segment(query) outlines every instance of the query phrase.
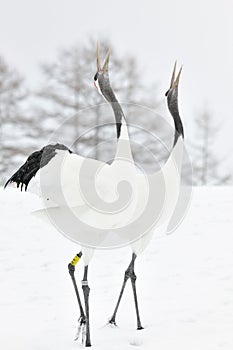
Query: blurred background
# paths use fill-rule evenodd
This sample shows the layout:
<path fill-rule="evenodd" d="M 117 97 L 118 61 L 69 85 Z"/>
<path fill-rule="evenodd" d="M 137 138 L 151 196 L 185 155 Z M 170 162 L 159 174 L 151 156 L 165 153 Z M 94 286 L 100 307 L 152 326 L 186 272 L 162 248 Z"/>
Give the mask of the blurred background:
<path fill-rule="evenodd" d="M 107 161 L 114 153 L 114 144 L 100 148 L 96 146 L 103 141 L 116 140 L 111 109 L 107 115 L 102 109 L 103 99 L 97 92 L 93 85 L 93 78 L 96 71 L 96 41 L 100 42 L 102 59 L 111 47 L 110 78 L 113 87 L 122 103 L 129 126 L 131 139 L 135 142 L 134 156 L 138 164 L 142 164 L 152 171 L 156 169 L 153 159 L 145 149 L 149 149 L 156 157 L 161 165 L 167 159 L 173 140 L 172 120 L 168 112 L 164 95 L 168 88 L 175 59 L 184 66 L 180 84 L 179 97 L 180 112 L 184 125 L 186 147 L 193 166 L 193 175 L 189 166 L 184 164 L 184 183 L 198 185 L 223 185 L 232 184 L 233 158 L 232 152 L 233 108 L 233 47 L 232 34 L 233 30 L 232 17 L 233 5 L 230 0 L 217 1 L 215 0 L 197 1 L 133 0 L 112 2 L 105 0 L 94 1 L 62 0 L 42 0 L 38 2 L 30 0 L 0 2 L 1 7 L 0 16 L 0 183 L 1 185 L 31 152 L 41 148 L 51 140 L 51 134 L 65 121 L 61 134 L 56 141 L 70 145 L 70 139 L 78 141 L 72 144 L 72 149 L 80 154 Z M 85 109 L 92 106 L 96 106 L 81 113 Z M 104 123 L 104 127 L 93 127 Z"/>

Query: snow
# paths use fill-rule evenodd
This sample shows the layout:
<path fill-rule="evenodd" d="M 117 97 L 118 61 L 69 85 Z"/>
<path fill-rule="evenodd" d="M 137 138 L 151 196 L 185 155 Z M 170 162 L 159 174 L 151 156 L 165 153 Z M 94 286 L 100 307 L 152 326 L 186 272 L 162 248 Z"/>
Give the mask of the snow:
<path fill-rule="evenodd" d="M 233 350 L 233 218 L 232 214 L 233 198 L 233 187 L 194 188 L 192 202 L 184 221 L 172 235 L 153 240 L 148 248 L 136 261 L 136 268 L 139 303 L 144 330 L 137 331 L 131 286 L 128 282 L 117 319 L 117 329 L 105 324 L 111 315 L 122 283 L 124 272 L 129 263 L 131 254 L 129 248 L 96 252 L 89 269 L 91 338 L 94 350 L 130 349 L 187 350 Z M 73 342 L 79 312 L 71 280 L 67 270 L 67 265 L 80 248 L 65 238 L 54 229 L 29 214 L 38 204 L 38 199 L 32 195 L 12 189 L 0 190 L 0 207 L 1 217 L 0 224 L 1 238 L 0 245 L 0 282 L 0 323 L 1 327 L 0 348 L 6 350 L 70 350 L 83 348 L 80 342 Z M 80 292 L 82 293 L 80 282 L 83 271 L 82 259 L 76 267 L 76 275 Z"/>

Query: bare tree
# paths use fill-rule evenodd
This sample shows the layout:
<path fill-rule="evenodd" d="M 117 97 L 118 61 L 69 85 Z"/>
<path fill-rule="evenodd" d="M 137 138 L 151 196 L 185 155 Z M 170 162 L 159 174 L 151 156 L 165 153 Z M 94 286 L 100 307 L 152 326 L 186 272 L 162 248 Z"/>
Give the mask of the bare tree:
<path fill-rule="evenodd" d="M 13 166 L 24 152 L 25 144 L 27 135 L 26 134 L 22 137 L 26 129 L 24 124 L 27 124 L 27 119 L 23 113 L 23 103 L 27 96 L 27 94 L 23 79 L 16 70 L 10 68 L 2 57 L 0 57 L 0 182 L 3 181 L 9 169 L 13 168 Z"/>
<path fill-rule="evenodd" d="M 192 161 L 193 173 L 193 184 L 201 186 L 204 185 L 221 185 L 228 184 L 231 179 L 231 174 L 224 170 L 224 160 L 220 160 L 216 154 L 216 152 L 214 149 L 214 141 L 216 140 L 217 136 L 221 129 L 220 125 L 217 125 L 211 113 L 207 110 L 200 114 L 199 114 L 195 120 L 194 129 L 194 136 L 192 140 L 189 145 L 190 153 Z M 187 178 L 190 174 L 186 174 L 187 183 L 191 180 Z"/>

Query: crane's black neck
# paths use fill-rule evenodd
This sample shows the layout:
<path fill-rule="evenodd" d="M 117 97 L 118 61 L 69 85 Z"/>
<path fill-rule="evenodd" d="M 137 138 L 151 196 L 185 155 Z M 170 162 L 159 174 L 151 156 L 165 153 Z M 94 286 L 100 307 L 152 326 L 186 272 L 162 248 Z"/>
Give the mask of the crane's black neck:
<path fill-rule="evenodd" d="M 175 128 L 174 140 L 173 147 L 175 146 L 178 139 L 180 137 L 184 138 L 184 134 L 182 121 L 181 120 L 179 116 L 179 118 L 177 117 L 175 118 L 173 117 Z"/>
<path fill-rule="evenodd" d="M 118 103 L 120 102 L 112 102 L 111 105 L 113 109 L 115 117 L 116 124 L 117 138 L 118 139 L 120 138 L 121 132 L 122 122 L 122 118 L 124 118 L 124 114 L 120 104 Z"/>
<path fill-rule="evenodd" d="M 117 135 L 117 139 L 119 139 L 121 134 L 122 120 L 124 117 L 125 119 L 124 113 L 121 106 L 116 97 L 112 89 L 110 87 L 107 94 L 105 94 L 105 97 L 111 105 L 114 112 L 115 118 Z"/>
<path fill-rule="evenodd" d="M 117 135 L 117 139 L 119 139 L 121 134 L 122 120 L 122 118 L 125 118 L 124 115 L 123 111 L 120 104 L 117 99 L 113 90 L 110 84 L 109 76 L 107 71 L 103 72 L 98 72 L 95 77 L 94 80 L 98 80 L 98 82 L 99 88 L 101 93 L 107 101 L 111 104 L 115 117 Z"/>
<path fill-rule="evenodd" d="M 180 137 L 184 138 L 184 133 L 183 126 L 179 112 L 178 105 L 178 93 L 176 92 L 168 92 L 167 95 L 167 101 L 169 110 L 172 116 L 174 121 L 175 131 L 174 138 L 174 142 L 173 147 L 176 145 L 177 141 L 179 138 Z"/>

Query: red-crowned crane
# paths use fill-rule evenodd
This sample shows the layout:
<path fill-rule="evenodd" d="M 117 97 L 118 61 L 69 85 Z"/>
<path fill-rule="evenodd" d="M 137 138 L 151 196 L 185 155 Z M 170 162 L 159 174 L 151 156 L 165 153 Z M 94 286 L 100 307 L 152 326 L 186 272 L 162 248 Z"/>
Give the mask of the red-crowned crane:
<path fill-rule="evenodd" d="M 39 177 L 41 185 L 40 191 L 44 200 L 53 202 L 49 208 L 38 211 L 37 215 L 45 219 L 48 215 L 56 222 L 61 224 L 69 222 L 70 210 L 74 216 L 86 224 L 87 228 L 86 234 L 93 238 L 94 243 L 89 246 L 83 243 L 81 252 L 77 254 L 69 265 L 69 270 L 74 286 L 80 309 L 80 316 L 76 340 L 82 330 L 85 346 L 91 346 L 89 315 L 89 303 L 88 268 L 95 248 L 114 230 L 118 235 L 122 231 L 125 236 L 125 241 L 131 245 L 132 251 L 132 259 L 125 273 L 123 283 L 116 306 L 109 323 L 116 325 L 116 316 L 126 283 L 129 278 L 132 284 L 137 320 L 137 329 L 143 329 L 140 318 L 136 290 L 136 276 L 134 270 L 135 259 L 145 248 L 156 231 L 165 232 L 177 203 L 180 186 L 180 174 L 183 152 L 183 128 L 178 108 L 178 86 L 181 70 L 175 78 L 176 64 L 173 71 L 170 87 L 166 94 L 168 107 L 174 121 L 175 129 L 174 144 L 170 155 L 162 169 L 154 174 L 149 175 L 139 174 L 133 160 L 124 113 L 111 87 L 108 73 L 109 51 L 102 68 L 100 63 L 99 50 L 97 50 L 97 72 L 94 78 L 94 83 L 99 92 L 111 105 L 115 116 L 117 135 L 117 148 L 115 157 L 112 163 L 108 164 L 89 158 L 82 157 L 74 153 L 65 146 L 60 144 L 46 146 L 39 151 L 32 153 L 21 167 L 7 182 L 5 186 L 12 182 L 22 189 L 35 191 L 34 181 Z M 83 254 L 84 260 L 84 274 L 82 282 L 82 287 L 84 296 L 85 312 L 82 305 L 74 275 L 75 265 Z M 67 235 L 74 240 L 80 242 L 79 232 L 73 231 Z M 121 183 L 128 185 L 124 189 L 123 201 L 121 200 L 122 190 L 117 186 Z M 125 199 L 130 198 L 126 206 Z M 147 215 L 143 215 L 146 207 Z"/>

